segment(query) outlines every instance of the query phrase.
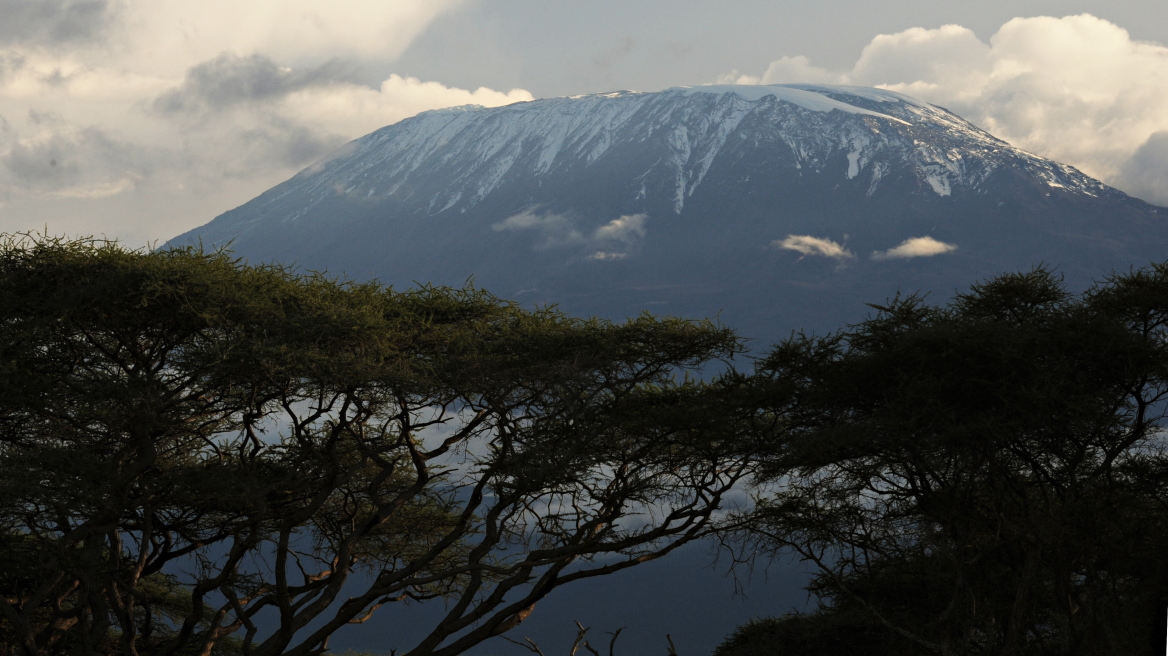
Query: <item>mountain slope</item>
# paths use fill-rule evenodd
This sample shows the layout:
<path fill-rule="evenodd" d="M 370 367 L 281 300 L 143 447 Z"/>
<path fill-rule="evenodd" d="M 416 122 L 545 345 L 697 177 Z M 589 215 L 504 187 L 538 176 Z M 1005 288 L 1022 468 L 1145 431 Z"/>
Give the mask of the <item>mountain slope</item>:
<path fill-rule="evenodd" d="M 285 261 L 400 285 L 422 282 L 461 284 L 470 277 L 498 294 L 529 302 L 561 302 L 569 311 L 620 316 L 640 311 L 721 317 L 753 336 L 772 338 L 796 327 L 830 327 L 863 311 L 863 304 L 902 290 L 934 290 L 945 295 L 977 278 L 1043 261 L 1058 266 L 1075 284 L 1113 268 L 1168 256 L 1167 212 L 1131 198 L 1069 167 L 1017 150 L 944 109 L 879 89 L 802 85 L 684 87 L 653 93 L 622 92 L 540 100 L 497 108 L 466 107 L 427 112 L 364 136 L 252 201 L 171 242 L 226 244 L 248 259 Z"/>
<path fill-rule="evenodd" d="M 170 243 L 226 244 L 251 261 L 278 261 L 406 286 L 419 282 L 460 285 L 469 278 L 497 294 L 529 303 L 559 302 L 568 312 L 619 317 L 640 312 L 719 318 L 753 338 L 759 349 L 795 328 L 830 329 L 863 316 L 869 303 L 902 291 L 928 290 L 940 300 L 980 278 L 1046 261 L 1079 286 L 1108 270 L 1168 257 L 1168 210 L 1145 204 L 1065 166 L 1018 150 L 941 108 L 876 88 L 789 86 L 721 86 L 547 99 L 492 109 L 465 107 L 424 113 L 364 136 L 255 199 Z M 639 654 L 661 649 L 666 632 L 692 652 L 710 651 L 722 636 L 750 617 L 780 613 L 807 601 L 795 568 L 777 564 L 768 585 L 756 580 L 749 600 L 729 598 L 734 583 L 707 569 L 702 546 L 551 597 L 521 629 L 544 646 L 571 643 L 576 619 L 600 633 L 629 625 L 616 650 Z M 341 645 L 376 650 L 409 644 L 409 626 L 369 623 L 379 639 Z M 420 627 L 442 608 L 417 606 Z M 494 644 L 481 653 L 500 653 L 507 646 Z"/>

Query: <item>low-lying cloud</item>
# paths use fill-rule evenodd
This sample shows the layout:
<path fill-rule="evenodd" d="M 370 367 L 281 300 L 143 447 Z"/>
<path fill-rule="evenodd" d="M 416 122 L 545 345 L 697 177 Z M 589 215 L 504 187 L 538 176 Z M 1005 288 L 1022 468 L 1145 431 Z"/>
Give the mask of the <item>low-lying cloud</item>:
<path fill-rule="evenodd" d="M 1168 46 L 1133 40 L 1126 29 L 1086 13 L 1076 16 L 1017 18 L 1008 21 L 985 43 L 967 28 L 951 24 L 934 29 L 914 28 L 873 38 L 851 70 L 835 71 L 815 66 L 806 56 L 788 56 L 774 61 L 758 76 L 733 73 L 720 80 L 742 83 L 835 83 L 874 86 L 895 90 L 946 107 L 1024 150 L 1076 166 L 1088 174 L 1151 202 L 1168 205 L 1168 158 L 1164 157 L 1161 133 L 1168 130 Z"/>
<path fill-rule="evenodd" d="M 553 213 L 540 213 L 535 210 L 530 210 L 514 215 L 492 225 L 495 232 L 528 230 L 537 231 L 540 236 L 536 246 L 537 250 L 543 250 L 563 246 L 582 244 L 588 241 L 582 232 L 576 229 L 567 217 Z"/>
<path fill-rule="evenodd" d="M 615 241 L 629 243 L 645 236 L 647 215 L 642 213 L 641 214 L 623 215 L 596 229 L 592 238 L 597 241 Z"/>
<path fill-rule="evenodd" d="M 796 251 L 806 256 L 821 256 L 841 260 L 853 258 L 854 254 L 837 242 L 824 238 L 819 238 L 808 235 L 790 235 L 785 239 L 772 242 L 773 246 L 780 249 Z"/>
<path fill-rule="evenodd" d="M 904 259 L 935 256 L 957 250 L 957 245 L 939 241 L 927 236 L 907 239 L 897 246 L 885 251 L 872 252 L 871 259 L 879 261 L 883 260 Z"/>
<path fill-rule="evenodd" d="M 587 232 L 575 227 L 574 222 L 562 215 L 551 213 L 541 213 L 535 208 L 507 218 L 492 225 L 493 231 L 532 230 L 539 232 L 540 237 L 535 246 L 537 250 L 570 246 L 601 247 L 605 250 L 598 250 L 589 255 L 587 259 L 600 260 L 612 260 L 625 259 L 628 255 L 627 250 L 647 234 L 647 214 L 623 215 Z M 614 249 L 626 249 L 621 252 Z"/>

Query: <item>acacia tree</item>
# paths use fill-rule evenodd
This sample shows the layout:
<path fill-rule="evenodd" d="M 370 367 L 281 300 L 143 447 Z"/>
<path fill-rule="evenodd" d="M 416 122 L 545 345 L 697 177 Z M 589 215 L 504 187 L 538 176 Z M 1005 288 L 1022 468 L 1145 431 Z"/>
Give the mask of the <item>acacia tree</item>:
<path fill-rule="evenodd" d="M 1164 629 L 1157 611 L 1168 590 L 1168 445 L 1163 437 L 1168 395 L 1168 264 L 1111 277 L 1078 297 L 1068 293 L 1060 280 L 1045 269 L 993 278 L 941 307 L 927 306 L 920 297 L 897 298 L 864 322 L 826 337 L 795 336 L 779 345 L 760 364 L 757 382 L 763 411 L 782 418 L 763 475 L 775 485 L 754 516 L 750 544 L 770 550 L 792 550 L 818 569 L 809 589 L 824 601 L 818 612 L 761 623 L 742 631 L 718 653 L 747 655 L 760 644 L 807 653 L 846 654 L 863 644 L 866 653 L 1013 654 L 1148 654 L 1149 636 Z"/>
<path fill-rule="evenodd" d="M 733 332 L 708 324 L 644 316 L 621 324 L 570 318 L 552 309 L 528 311 L 477 290 L 429 288 L 400 293 L 372 284 L 343 283 L 274 266 L 245 266 L 225 255 L 194 250 L 130 251 L 111 243 L 10 237 L 0 247 L 0 633 L 8 653 L 212 654 L 230 651 L 261 656 L 320 654 L 337 629 L 390 611 L 396 602 L 445 598 L 448 612 L 409 654 L 455 654 L 518 625 L 541 599 L 559 585 L 632 567 L 716 530 L 723 497 L 751 469 L 753 443 L 736 403 L 740 378 L 698 383 L 679 373 L 740 351 Z"/>

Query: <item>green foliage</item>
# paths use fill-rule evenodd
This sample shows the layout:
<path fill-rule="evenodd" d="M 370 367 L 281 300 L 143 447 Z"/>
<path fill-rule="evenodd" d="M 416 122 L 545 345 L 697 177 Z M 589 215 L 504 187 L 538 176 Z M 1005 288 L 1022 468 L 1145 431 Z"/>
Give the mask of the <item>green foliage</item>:
<path fill-rule="evenodd" d="M 890 633 L 872 619 L 865 610 L 854 608 L 833 610 L 806 614 L 795 613 L 776 618 L 755 619 L 739 627 L 715 649 L 714 656 L 852 656 L 859 654 L 866 656 L 913 656 L 924 652 L 911 642 Z"/>
<path fill-rule="evenodd" d="M 621 324 L 572 318 L 552 309 L 529 311 L 475 289 L 423 288 L 406 292 L 297 273 L 278 266 L 246 266 L 224 254 L 196 250 L 130 251 L 110 242 L 10 237 L 0 247 L 0 623 L 3 651 L 31 655 L 68 653 L 316 655 L 334 632 L 403 602 L 446 598 L 448 613 L 410 654 L 455 654 L 514 627 L 556 586 L 637 565 L 715 530 L 722 497 L 749 471 L 755 446 L 746 417 L 725 402 L 739 394 L 740 376 L 700 384 L 679 374 L 741 350 L 732 331 L 709 324 L 644 316 Z"/>
<path fill-rule="evenodd" d="M 817 613 L 767 624 L 787 639 L 809 625 L 816 631 L 863 616 L 867 629 L 931 654 L 1138 654 L 1147 649 L 1158 603 L 1168 592 L 1163 554 L 1168 546 L 1168 453 L 1163 430 L 1168 390 L 1168 264 L 1111 277 L 1080 296 L 1071 295 L 1048 269 L 1007 275 L 979 284 L 944 307 L 930 307 L 919 297 L 896 298 L 860 324 L 826 337 L 796 336 L 780 344 L 760 364 L 757 382 L 764 414 L 780 418 L 763 469 L 776 492 L 762 497 L 747 542 L 761 549 L 791 550 L 819 568 L 810 590 L 826 602 Z M 726 643 L 725 655 L 745 653 Z"/>

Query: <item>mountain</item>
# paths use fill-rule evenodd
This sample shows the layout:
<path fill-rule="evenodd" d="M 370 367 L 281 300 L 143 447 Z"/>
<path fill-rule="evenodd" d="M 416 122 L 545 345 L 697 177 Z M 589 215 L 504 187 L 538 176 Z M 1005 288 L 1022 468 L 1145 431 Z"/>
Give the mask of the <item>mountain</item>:
<path fill-rule="evenodd" d="M 498 108 L 464 107 L 423 113 L 362 137 L 257 198 L 170 242 L 227 245 L 251 261 L 277 261 L 405 286 L 418 282 L 461 285 L 469 278 L 498 295 L 530 303 L 556 302 L 570 312 L 617 318 L 645 310 L 694 317 L 715 316 L 753 338 L 760 349 L 795 328 L 830 329 L 863 316 L 866 306 L 901 291 L 929 291 L 939 300 L 981 278 L 1046 262 L 1080 287 L 1106 271 L 1168 258 L 1168 210 L 1147 205 L 1064 165 L 1018 150 L 944 109 L 884 90 L 852 87 L 780 85 L 678 88 L 652 93 L 621 92 L 532 101 Z M 686 653 L 706 653 L 737 624 L 806 603 L 798 572 L 783 563 L 772 570 L 768 585 L 755 580 L 746 600 L 730 598 L 734 583 L 701 566 L 710 562 L 699 544 L 662 561 L 553 595 L 517 633 L 532 636 L 552 651 L 570 643 L 578 619 L 599 635 L 626 625 L 617 653 L 663 653 L 668 632 Z M 337 646 L 382 650 L 409 645 L 409 624 L 387 622 L 338 640 Z M 473 653 L 524 653 L 500 642 Z M 417 627 L 441 609 L 419 605 Z"/>
<path fill-rule="evenodd" d="M 499 295 L 533 303 L 558 302 L 569 311 L 618 317 L 642 311 L 721 318 L 752 336 L 771 339 L 797 327 L 828 328 L 864 313 L 863 302 L 880 300 L 897 291 L 931 290 L 943 297 L 979 278 L 1044 262 L 1057 267 L 1077 286 L 1105 271 L 1168 256 L 1168 210 L 1148 205 L 1066 166 L 1014 148 L 943 108 L 882 89 L 812 85 L 680 87 L 652 93 L 620 92 L 539 100 L 490 109 L 472 106 L 426 112 L 359 138 L 278 186 L 170 243 L 227 244 L 251 261 L 282 261 L 407 287 L 415 282 L 460 285 L 470 278 Z"/>

